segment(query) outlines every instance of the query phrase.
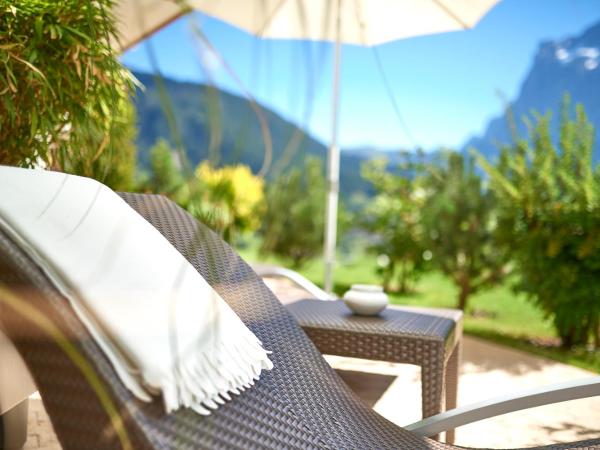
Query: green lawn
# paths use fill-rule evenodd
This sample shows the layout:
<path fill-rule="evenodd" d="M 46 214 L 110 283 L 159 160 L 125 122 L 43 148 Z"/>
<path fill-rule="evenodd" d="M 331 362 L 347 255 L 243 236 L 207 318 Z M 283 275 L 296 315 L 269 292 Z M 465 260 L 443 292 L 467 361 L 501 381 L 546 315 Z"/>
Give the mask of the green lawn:
<path fill-rule="evenodd" d="M 545 319 L 541 311 L 529 302 L 524 296 L 515 294 L 508 283 L 482 292 L 471 297 L 464 323 L 465 332 L 474 335 L 549 358 L 598 372 L 600 372 L 600 352 L 591 352 L 584 349 L 565 351 L 557 347 L 558 340 L 549 321 Z M 416 285 L 415 292 L 409 295 L 390 294 L 390 301 L 395 304 L 413 305 L 437 307 L 456 307 L 456 289 L 447 277 L 434 271 L 423 276 Z M 335 271 L 335 289 L 338 294 L 345 292 L 352 283 L 381 283 L 375 272 L 375 258 L 356 249 L 354 258 L 342 258 Z M 323 277 L 323 263 L 319 260 L 315 260 L 298 271 L 318 285 L 322 285 Z M 273 258 L 261 258 L 256 251 L 256 242 L 250 241 L 249 245 L 239 251 L 248 261 L 259 261 L 281 265 L 286 265 Z"/>

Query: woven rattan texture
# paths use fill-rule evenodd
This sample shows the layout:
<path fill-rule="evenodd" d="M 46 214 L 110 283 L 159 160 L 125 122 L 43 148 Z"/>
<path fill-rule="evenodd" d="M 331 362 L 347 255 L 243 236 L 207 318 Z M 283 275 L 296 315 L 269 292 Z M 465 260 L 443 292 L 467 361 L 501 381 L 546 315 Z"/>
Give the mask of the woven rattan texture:
<path fill-rule="evenodd" d="M 454 349 L 455 339 L 455 321 L 446 317 L 388 308 L 375 317 L 356 316 L 349 311 L 342 301 L 327 301 L 301 300 L 288 305 L 287 308 L 297 320 L 311 340 L 322 353 L 336 355 L 419 365 L 422 369 L 422 406 L 423 416 L 427 417 L 441 412 L 446 384 L 445 379 L 445 363 Z M 455 391 L 450 394 L 456 396 L 456 379 L 450 389 Z"/>
<path fill-rule="evenodd" d="M 319 303 L 319 307 L 315 309 L 313 300 L 301 300 L 288 305 L 288 309 L 303 327 L 317 327 L 323 329 L 339 329 L 349 332 L 353 332 L 382 335 L 386 334 L 411 337 L 418 336 L 425 339 L 444 341 L 450 337 L 455 326 L 455 321 L 445 317 L 390 308 L 386 308 L 378 316 L 358 316 L 353 314 L 344 304 L 341 300 L 323 302 Z"/>
<path fill-rule="evenodd" d="M 135 400 L 119 381 L 106 359 L 74 314 L 67 302 L 33 263 L 5 236 L 0 233 L 0 282 L 28 306 L 36 310 L 66 337 L 65 341 L 75 346 L 82 358 L 79 364 L 91 364 L 98 378 L 99 385 L 107 394 L 122 419 L 133 449 L 241 449 L 264 448 L 415 449 L 448 449 L 452 447 L 418 437 L 392 424 L 361 403 L 329 367 L 297 324 L 248 266 L 219 238 L 166 199 L 154 196 L 124 195 L 125 199 L 165 235 L 190 261 L 273 353 L 274 369 L 264 374 L 256 386 L 230 401 L 207 418 L 185 410 L 164 416 L 159 399 L 148 405 Z M 122 448 L 113 427 L 96 394 L 78 366 L 61 349 L 58 342 L 32 323 L 30 314 L 23 316 L 15 311 L 4 298 L 0 298 L 0 319 L 3 329 L 15 343 L 32 372 L 62 446 L 66 450 Z M 576 445 L 547 447 L 552 449 L 598 448 L 589 442 Z"/>

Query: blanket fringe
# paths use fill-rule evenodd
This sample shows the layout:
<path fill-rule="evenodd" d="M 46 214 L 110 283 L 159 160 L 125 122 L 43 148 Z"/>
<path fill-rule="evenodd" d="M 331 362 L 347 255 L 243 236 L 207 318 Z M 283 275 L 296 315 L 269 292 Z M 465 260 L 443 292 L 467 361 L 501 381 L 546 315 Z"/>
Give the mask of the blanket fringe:
<path fill-rule="evenodd" d="M 259 378 L 262 370 L 271 370 L 273 365 L 268 356 L 271 352 L 265 350 L 259 340 L 247 329 L 243 329 L 241 334 L 233 336 L 229 328 L 229 334 L 216 339 L 215 345 L 209 346 L 204 346 L 205 350 L 186 357 L 178 362 L 172 373 L 163 379 L 160 387 L 162 391 L 164 404 L 166 412 L 170 413 L 182 407 L 190 408 L 200 414 L 207 415 L 224 403 L 232 399 L 231 394 L 239 395 L 246 389 L 251 387 Z"/>

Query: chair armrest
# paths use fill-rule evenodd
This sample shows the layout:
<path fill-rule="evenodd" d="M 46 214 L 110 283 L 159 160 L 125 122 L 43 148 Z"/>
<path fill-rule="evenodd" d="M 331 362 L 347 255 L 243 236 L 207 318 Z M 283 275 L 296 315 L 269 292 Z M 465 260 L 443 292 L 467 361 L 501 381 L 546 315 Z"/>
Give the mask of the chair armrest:
<path fill-rule="evenodd" d="M 252 267 L 255 272 L 261 277 L 282 277 L 291 281 L 301 288 L 306 291 L 317 299 L 322 300 L 335 300 L 335 298 L 323 290 L 306 278 L 298 273 L 292 270 L 277 266 L 264 265 L 258 264 L 253 264 Z"/>
<path fill-rule="evenodd" d="M 600 395 L 600 376 L 525 390 L 520 392 L 498 397 L 451 410 L 430 417 L 405 427 L 406 429 L 423 436 L 432 436 L 444 431 L 451 430 L 463 425 L 504 414 L 534 407 L 566 401 Z"/>

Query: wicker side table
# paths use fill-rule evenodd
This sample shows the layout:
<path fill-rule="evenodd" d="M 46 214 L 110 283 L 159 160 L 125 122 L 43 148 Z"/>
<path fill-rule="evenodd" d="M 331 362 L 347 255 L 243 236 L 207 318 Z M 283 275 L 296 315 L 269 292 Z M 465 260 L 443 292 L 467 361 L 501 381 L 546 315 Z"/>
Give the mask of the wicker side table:
<path fill-rule="evenodd" d="M 379 316 L 369 317 L 353 315 L 341 300 L 331 301 L 323 301 L 307 299 L 292 303 L 286 306 L 313 342 L 322 353 L 335 355 L 418 365 L 421 367 L 422 398 L 422 413 L 424 418 L 441 412 L 445 409 L 456 408 L 459 363 L 460 359 L 462 332 L 462 312 L 458 310 L 389 306 Z M 446 434 L 446 441 L 450 443 L 454 441 L 454 432 L 449 430 Z"/>

